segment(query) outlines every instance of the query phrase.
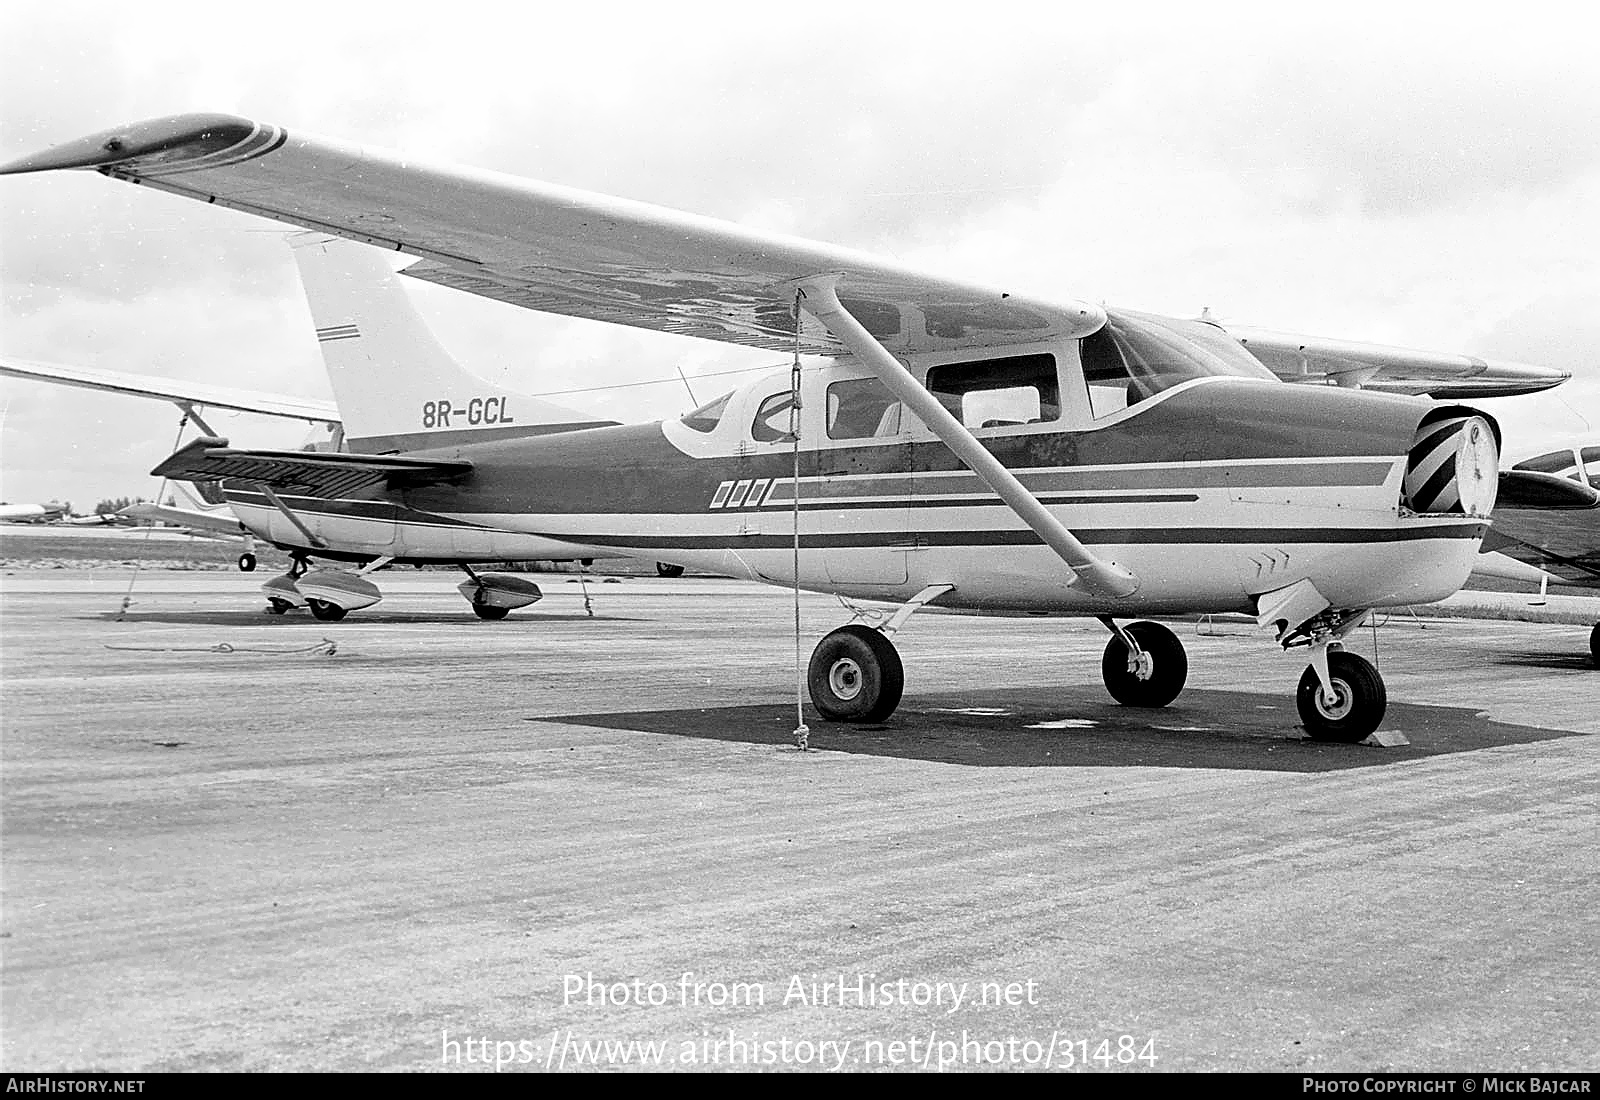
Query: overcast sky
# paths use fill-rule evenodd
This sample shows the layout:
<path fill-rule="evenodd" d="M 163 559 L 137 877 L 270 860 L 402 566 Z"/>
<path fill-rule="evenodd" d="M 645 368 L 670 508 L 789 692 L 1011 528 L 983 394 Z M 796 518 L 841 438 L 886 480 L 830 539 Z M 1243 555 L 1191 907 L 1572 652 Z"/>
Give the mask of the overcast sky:
<path fill-rule="evenodd" d="M 1503 423 L 1512 459 L 1600 436 L 1600 78 L 1592 55 L 1597 29 L 1579 6 L 1329 5 L 1312 17 L 1247 6 L 843 4 L 445 5 L 85 3 L 0 4 L 0 157 L 8 159 L 124 122 L 190 111 L 227 111 L 298 130 L 640 199 L 880 253 L 980 282 L 1192 317 L 1204 307 L 1236 323 L 1553 365 L 1576 373 L 1552 394 L 1484 403 Z M 293 263 L 275 224 L 80 173 L 0 178 L 0 353 L 322 398 L 328 394 Z M 690 407 L 676 369 L 694 376 L 774 362 L 770 354 L 536 314 L 423 284 L 412 292 L 447 346 L 484 378 L 539 394 L 612 384 L 556 400 L 620 420 L 658 419 Z M 0 380 L 0 495 L 14 503 L 67 498 L 82 512 L 104 497 L 154 493 L 148 469 L 169 453 L 178 419 L 170 405 Z M 216 416 L 213 426 L 241 445 L 296 446 L 306 431 L 251 417 Z"/>

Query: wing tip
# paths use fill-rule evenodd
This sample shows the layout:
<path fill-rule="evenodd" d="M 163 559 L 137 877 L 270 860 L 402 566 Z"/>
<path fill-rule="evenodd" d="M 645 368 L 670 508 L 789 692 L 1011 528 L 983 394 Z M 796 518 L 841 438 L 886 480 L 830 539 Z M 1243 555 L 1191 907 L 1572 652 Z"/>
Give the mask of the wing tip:
<path fill-rule="evenodd" d="M 216 113 L 192 113 L 159 118 L 123 125 L 55 146 L 0 165 L 0 175 L 76 169 L 112 169 L 122 165 L 130 169 L 169 165 L 175 169 L 190 161 L 237 149 L 243 156 L 256 155 L 275 140 L 259 141 L 261 135 L 270 134 L 272 140 L 281 136 L 281 131 L 238 116 Z"/>

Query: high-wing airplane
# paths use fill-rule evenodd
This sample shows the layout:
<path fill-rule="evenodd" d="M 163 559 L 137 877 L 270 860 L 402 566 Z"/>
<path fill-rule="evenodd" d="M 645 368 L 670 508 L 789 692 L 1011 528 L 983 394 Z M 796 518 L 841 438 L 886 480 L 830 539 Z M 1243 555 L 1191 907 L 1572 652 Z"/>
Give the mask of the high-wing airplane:
<path fill-rule="evenodd" d="M 238 453 L 216 439 L 193 442 L 157 469 L 177 478 L 236 479 L 318 500 L 330 525 L 344 508 L 394 516 L 397 539 L 408 516 L 547 540 L 551 557 L 619 553 L 901 605 L 876 630 L 854 621 L 822 638 L 807 670 L 811 699 L 826 719 L 883 721 L 900 701 L 904 668 L 889 637 L 921 606 L 1098 617 L 1112 633 L 1101 666 L 1108 691 L 1124 705 L 1163 707 L 1185 686 L 1188 659 L 1175 633 L 1137 616 L 1244 610 L 1310 658 L 1296 695 L 1299 714 L 1313 738 L 1359 741 L 1380 724 L 1387 697 L 1378 670 L 1340 644 L 1373 608 L 1438 600 L 1458 589 L 1473 565 L 1495 497 L 1498 430 L 1492 418 L 1468 407 L 1339 387 L 1285 385 L 1218 326 L 978 286 L 842 249 L 670 210 L 488 172 L 441 167 L 225 115 L 188 115 L 123 126 L 0 166 L 0 173 L 93 168 L 114 179 L 419 256 L 408 274 L 528 308 L 792 353 L 794 362 L 676 420 L 482 441 L 458 433 L 461 416 L 488 413 L 467 394 L 414 395 L 383 425 L 346 426 L 353 454 Z"/>
<path fill-rule="evenodd" d="M 67 515 L 67 506 L 56 502 L 43 504 L 20 504 L 0 503 L 0 522 L 35 524 L 56 522 Z"/>

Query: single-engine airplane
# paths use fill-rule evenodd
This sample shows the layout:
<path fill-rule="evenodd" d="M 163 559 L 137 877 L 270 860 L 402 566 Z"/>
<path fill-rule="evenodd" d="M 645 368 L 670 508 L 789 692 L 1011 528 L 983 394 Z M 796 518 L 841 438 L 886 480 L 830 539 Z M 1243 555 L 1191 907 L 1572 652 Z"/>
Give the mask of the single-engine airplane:
<path fill-rule="evenodd" d="M 1600 590 L 1600 444 L 1547 453 L 1518 463 L 1501 473 L 1494 527 L 1485 538 L 1484 548 L 1538 568 L 1562 584 Z M 1600 622 L 1595 623 L 1589 638 L 1591 660 L 1600 669 Z"/>
<path fill-rule="evenodd" d="M 1372 608 L 1435 601 L 1457 590 L 1470 572 L 1497 494 L 1498 426 L 1473 408 L 1340 387 L 1284 385 L 1220 326 L 978 286 L 839 248 L 648 205 L 493 173 L 438 166 L 226 115 L 186 115 L 122 126 L 6 164 L 0 174 L 75 168 L 416 256 L 410 275 L 528 308 L 793 353 L 793 368 L 761 377 L 677 420 L 483 441 L 460 435 L 456 394 L 412 402 L 409 425 L 351 432 L 354 454 L 234 453 L 217 439 L 192 442 L 157 469 L 187 479 L 241 478 L 395 516 L 419 513 L 549 541 L 552 557 L 619 553 L 901 605 L 877 630 L 853 622 L 823 637 L 811 657 L 807 681 L 816 709 L 828 720 L 881 722 L 900 702 L 904 669 L 890 636 L 921 606 L 1097 617 L 1111 632 L 1101 671 L 1110 694 L 1125 705 L 1161 707 L 1176 699 L 1187 678 L 1187 655 L 1173 631 L 1137 616 L 1244 610 L 1310 658 L 1296 695 L 1299 714 L 1313 738 L 1358 741 L 1379 726 L 1387 698 L 1378 670 L 1340 644 Z"/>
<path fill-rule="evenodd" d="M 0 523 L 39 524 L 53 523 L 65 518 L 69 507 L 56 501 L 43 504 L 22 504 L 0 503 Z"/>

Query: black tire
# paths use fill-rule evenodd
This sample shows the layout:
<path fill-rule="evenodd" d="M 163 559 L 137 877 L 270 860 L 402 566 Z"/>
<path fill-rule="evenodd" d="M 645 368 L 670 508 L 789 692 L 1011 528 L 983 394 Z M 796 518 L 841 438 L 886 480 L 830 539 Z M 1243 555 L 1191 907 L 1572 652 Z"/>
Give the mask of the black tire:
<path fill-rule="evenodd" d="M 662 562 L 656 562 L 656 570 L 659 576 L 663 578 L 675 578 L 682 577 L 685 572 L 685 567 Z"/>
<path fill-rule="evenodd" d="M 330 622 L 342 620 L 348 611 L 344 608 L 331 602 L 318 599 L 308 598 L 307 605 L 313 617 L 318 620 Z"/>
<path fill-rule="evenodd" d="M 491 605 L 482 602 L 474 601 L 471 606 L 475 614 L 481 619 L 491 621 L 496 621 L 504 619 L 508 616 L 510 609 L 503 607 Z"/>
<path fill-rule="evenodd" d="M 807 679 L 810 696 L 822 717 L 829 720 L 869 724 L 885 721 L 895 710 L 903 694 L 904 674 L 900 657 L 891 642 L 879 632 L 858 624 L 852 624 L 831 632 L 819 642 L 810 660 Z"/>
<path fill-rule="evenodd" d="M 257 561 L 256 556 L 252 553 L 246 552 L 240 555 L 238 559 L 238 567 L 241 572 L 252 572 L 256 569 Z"/>
<path fill-rule="evenodd" d="M 270 598 L 268 606 L 264 609 L 266 613 L 274 615 L 283 615 L 292 609 L 294 605 L 287 600 L 276 598 Z"/>
<path fill-rule="evenodd" d="M 1314 669 L 1308 667 L 1299 683 L 1296 700 L 1299 713 L 1307 733 L 1314 740 L 1348 743 L 1359 743 L 1376 730 L 1386 711 L 1386 688 L 1378 671 L 1362 657 L 1340 650 L 1332 650 L 1328 653 L 1329 673 L 1340 702 L 1330 710 L 1323 705 L 1320 681 Z"/>
<path fill-rule="evenodd" d="M 1134 707 L 1159 708 L 1169 704 L 1181 693 L 1187 678 L 1187 657 L 1181 640 L 1169 629 L 1157 623 L 1145 621 L 1131 624 L 1124 628 L 1151 659 L 1151 673 L 1145 680 L 1128 670 L 1128 648 L 1120 637 L 1113 634 L 1102 657 L 1102 677 L 1107 690 L 1121 705 Z"/>
<path fill-rule="evenodd" d="M 1596 668 L 1600 668 L 1600 622 L 1597 622 L 1590 635 L 1590 644 L 1591 658 Z"/>

